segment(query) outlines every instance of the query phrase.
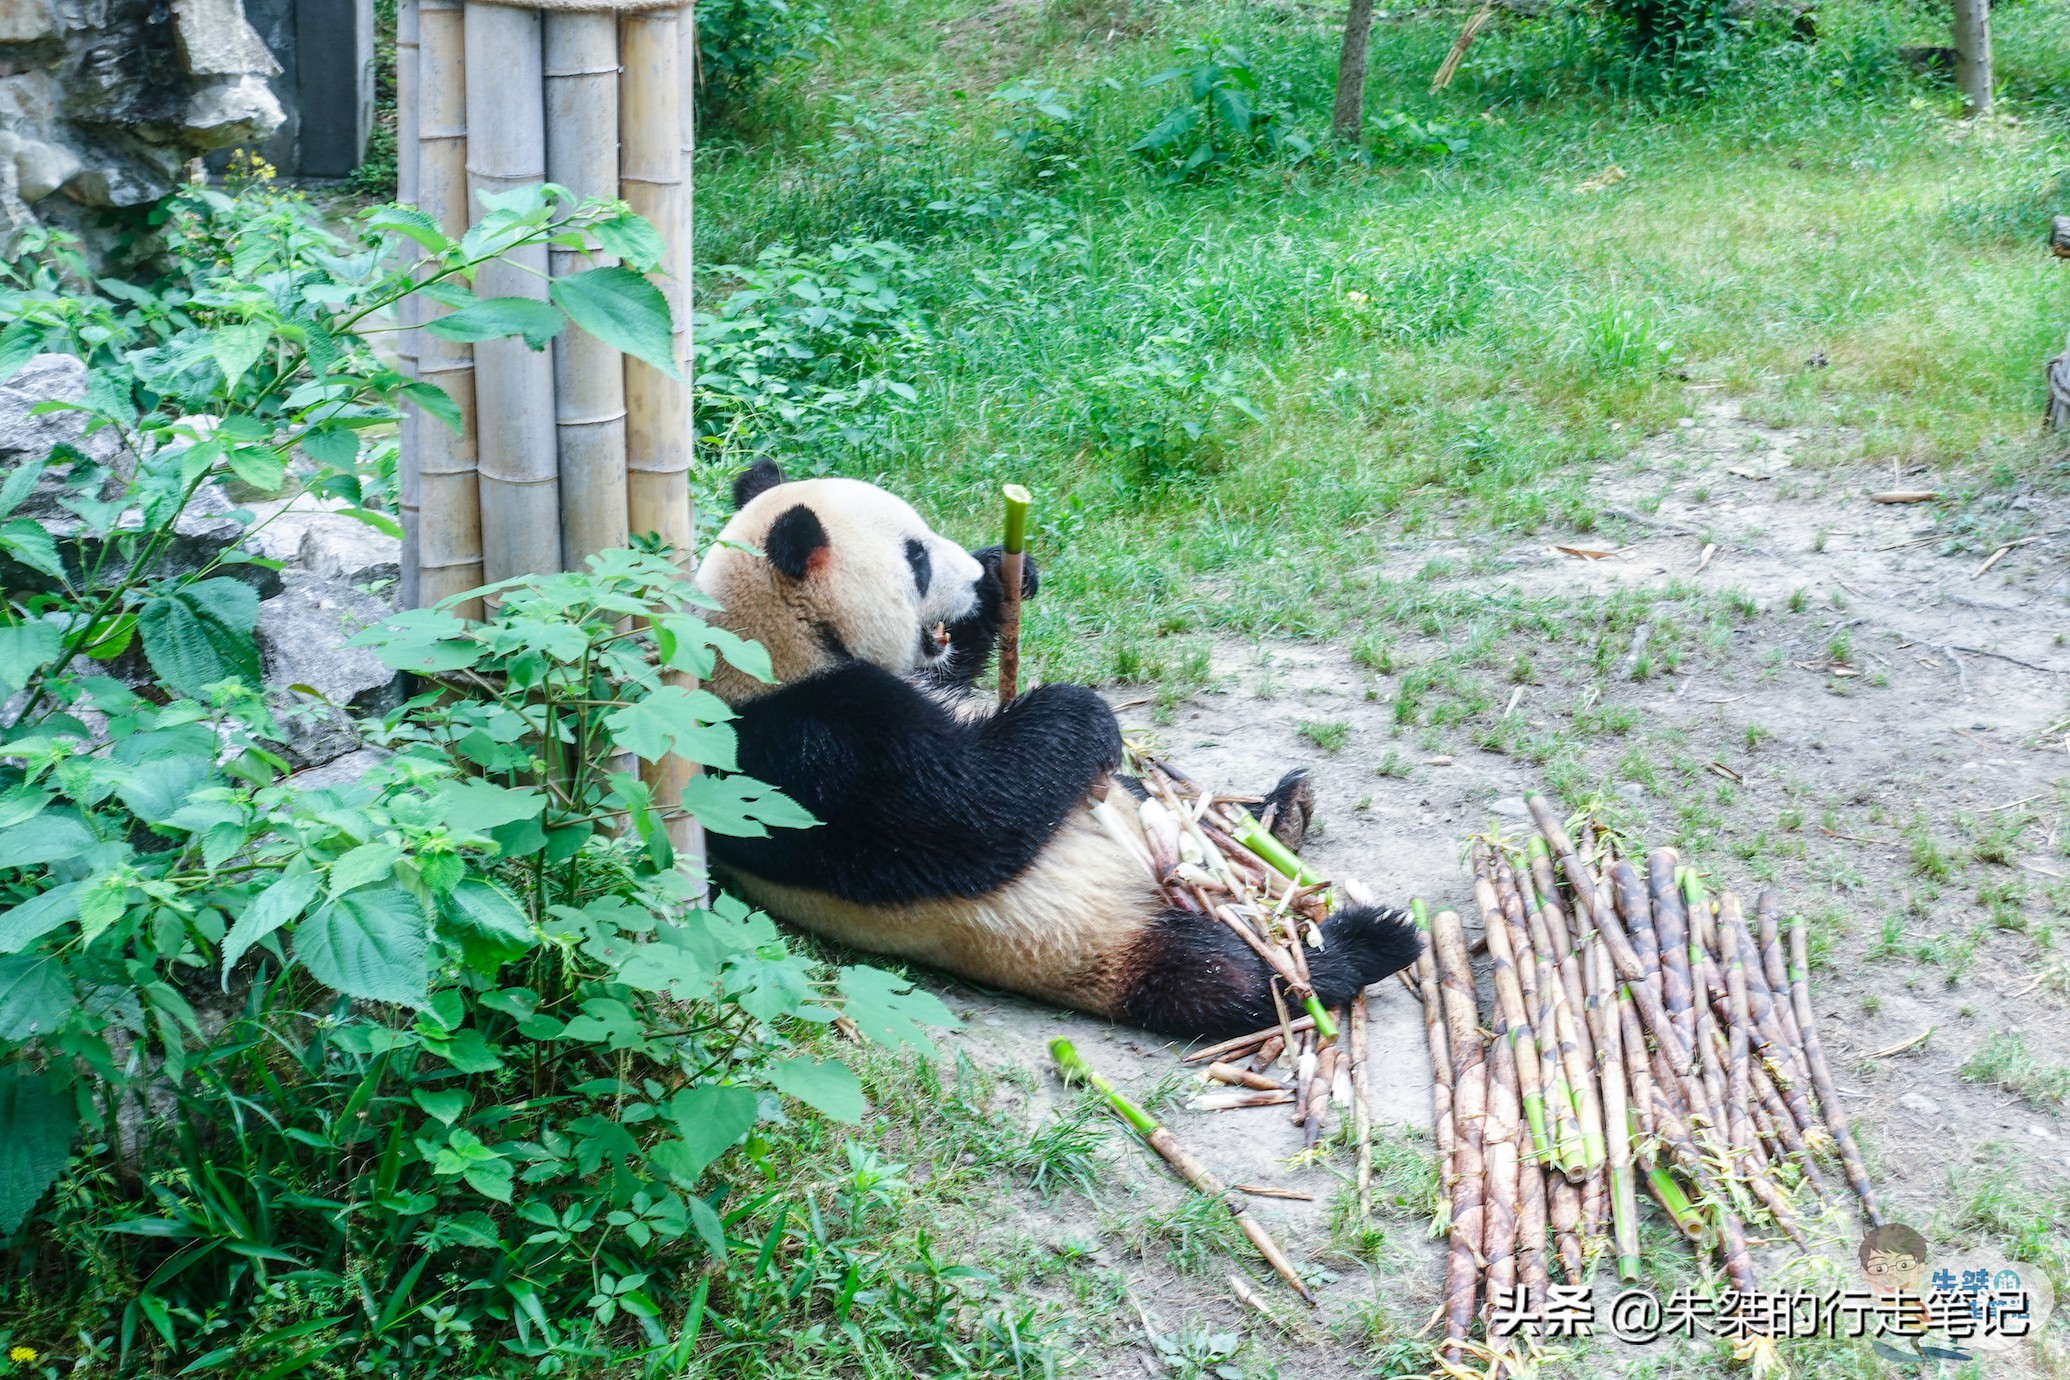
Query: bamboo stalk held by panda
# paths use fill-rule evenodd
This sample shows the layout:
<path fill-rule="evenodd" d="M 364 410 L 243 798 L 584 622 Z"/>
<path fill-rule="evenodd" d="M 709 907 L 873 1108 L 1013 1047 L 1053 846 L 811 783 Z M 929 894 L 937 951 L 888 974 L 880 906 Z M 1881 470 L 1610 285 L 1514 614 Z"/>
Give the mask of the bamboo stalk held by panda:
<path fill-rule="evenodd" d="M 1296 1096 L 1291 1088 L 1276 1088 L 1265 1090 L 1244 1088 L 1224 1091 L 1205 1092 L 1195 1095 L 1187 1105 L 1189 1110 L 1207 1112 L 1285 1105 L 1293 1102 Z"/>
<path fill-rule="evenodd" d="M 1026 488 L 1017 484 L 1004 485 L 1005 516 L 1000 568 L 1002 584 L 1001 622 L 998 640 L 998 692 L 1001 706 L 1009 703 L 1018 695 L 1022 582 L 1024 562 L 1026 522 L 1032 496 Z"/>
<path fill-rule="evenodd" d="M 1169 1130 L 1115 1089 L 1086 1063 L 1067 1039 L 1058 1038 L 1050 1043 L 1051 1054 L 1066 1082 L 1084 1082 L 1102 1094 L 1111 1109 L 1141 1135 L 1146 1142 L 1197 1190 L 1223 1203 L 1260 1255 L 1312 1307 L 1316 1300 L 1287 1255 L 1267 1230 L 1248 1213 L 1241 1198 L 1231 1193 L 1203 1163 L 1182 1147 Z"/>

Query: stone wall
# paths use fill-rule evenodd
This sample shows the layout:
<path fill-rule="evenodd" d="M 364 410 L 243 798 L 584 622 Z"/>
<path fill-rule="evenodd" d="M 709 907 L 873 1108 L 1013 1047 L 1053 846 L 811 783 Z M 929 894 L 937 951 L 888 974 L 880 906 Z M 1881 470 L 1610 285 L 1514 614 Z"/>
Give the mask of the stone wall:
<path fill-rule="evenodd" d="M 11 252 L 22 228 L 41 222 L 90 231 L 98 222 L 96 211 L 142 205 L 163 196 L 188 175 L 190 161 L 212 150 L 265 143 L 284 121 L 281 105 L 269 84 L 281 68 L 233 0 L 0 0 L 0 253 Z"/>

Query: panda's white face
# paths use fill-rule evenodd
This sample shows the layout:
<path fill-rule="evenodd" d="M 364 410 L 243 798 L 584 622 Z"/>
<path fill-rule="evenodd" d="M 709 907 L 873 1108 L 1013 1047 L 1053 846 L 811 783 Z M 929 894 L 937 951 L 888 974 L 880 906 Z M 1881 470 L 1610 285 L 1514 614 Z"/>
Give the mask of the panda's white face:
<path fill-rule="evenodd" d="M 831 477 L 775 484 L 754 495 L 724 528 L 698 571 L 698 584 L 724 606 L 717 622 L 768 647 L 779 682 L 793 681 L 846 660 L 862 660 L 902 676 L 921 669 L 947 648 L 940 630 L 969 616 L 977 607 L 983 568 L 964 548 L 932 531 L 909 504 L 873 484 Z M 730 700 L 754 693 L 755 686 L 714 684 L 715 691 Z"/>

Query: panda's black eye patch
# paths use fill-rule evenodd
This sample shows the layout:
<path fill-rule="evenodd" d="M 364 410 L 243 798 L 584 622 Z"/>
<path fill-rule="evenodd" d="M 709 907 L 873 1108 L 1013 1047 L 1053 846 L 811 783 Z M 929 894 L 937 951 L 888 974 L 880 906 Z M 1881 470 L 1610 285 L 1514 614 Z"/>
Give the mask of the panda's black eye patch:
<path fill-rule="evenodd" d="M 931 581 L 931 557 L 925 546 L 918 540 L 909 538 L 904 542 L 904 553 L 913 574 L 917 592 L 924 597 L 928 592 Z"/>

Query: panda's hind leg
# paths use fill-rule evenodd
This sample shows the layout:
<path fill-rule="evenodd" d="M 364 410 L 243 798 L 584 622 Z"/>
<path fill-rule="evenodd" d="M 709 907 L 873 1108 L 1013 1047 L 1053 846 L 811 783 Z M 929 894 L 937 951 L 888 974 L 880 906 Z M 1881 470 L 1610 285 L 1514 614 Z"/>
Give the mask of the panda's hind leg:
<path fill-rule="evenodd" d="M 1278 1017 L 1271 996 L 1272 971 L 1249 947 L 1217 920 L 1191 912 L 1169 908 L 1136 937 L 1123 961 L 1119 1014 L 1135 1025 L 1166 1035 L 1211 1039 L 1252 1032 L 1272 1025 Z M 1415 961 L 1421 939 L 1406 913 L 1383 906 L 1346 906 L 1327 919 L 1322 928 L 1324 948 L 1307 952 L 1311 985 L 1325 1007 L 1341 1007 L 1366 988 Z"/>
<path fill-rule="evenodd" d="M 1298 767 L 1287 771 L 1260 805 L 1259 819 L 1277 840 L 1291 851 L 1298 853 L 1302 846 L 1315 810 L 1314 792 L 1308 770 Z"/>

